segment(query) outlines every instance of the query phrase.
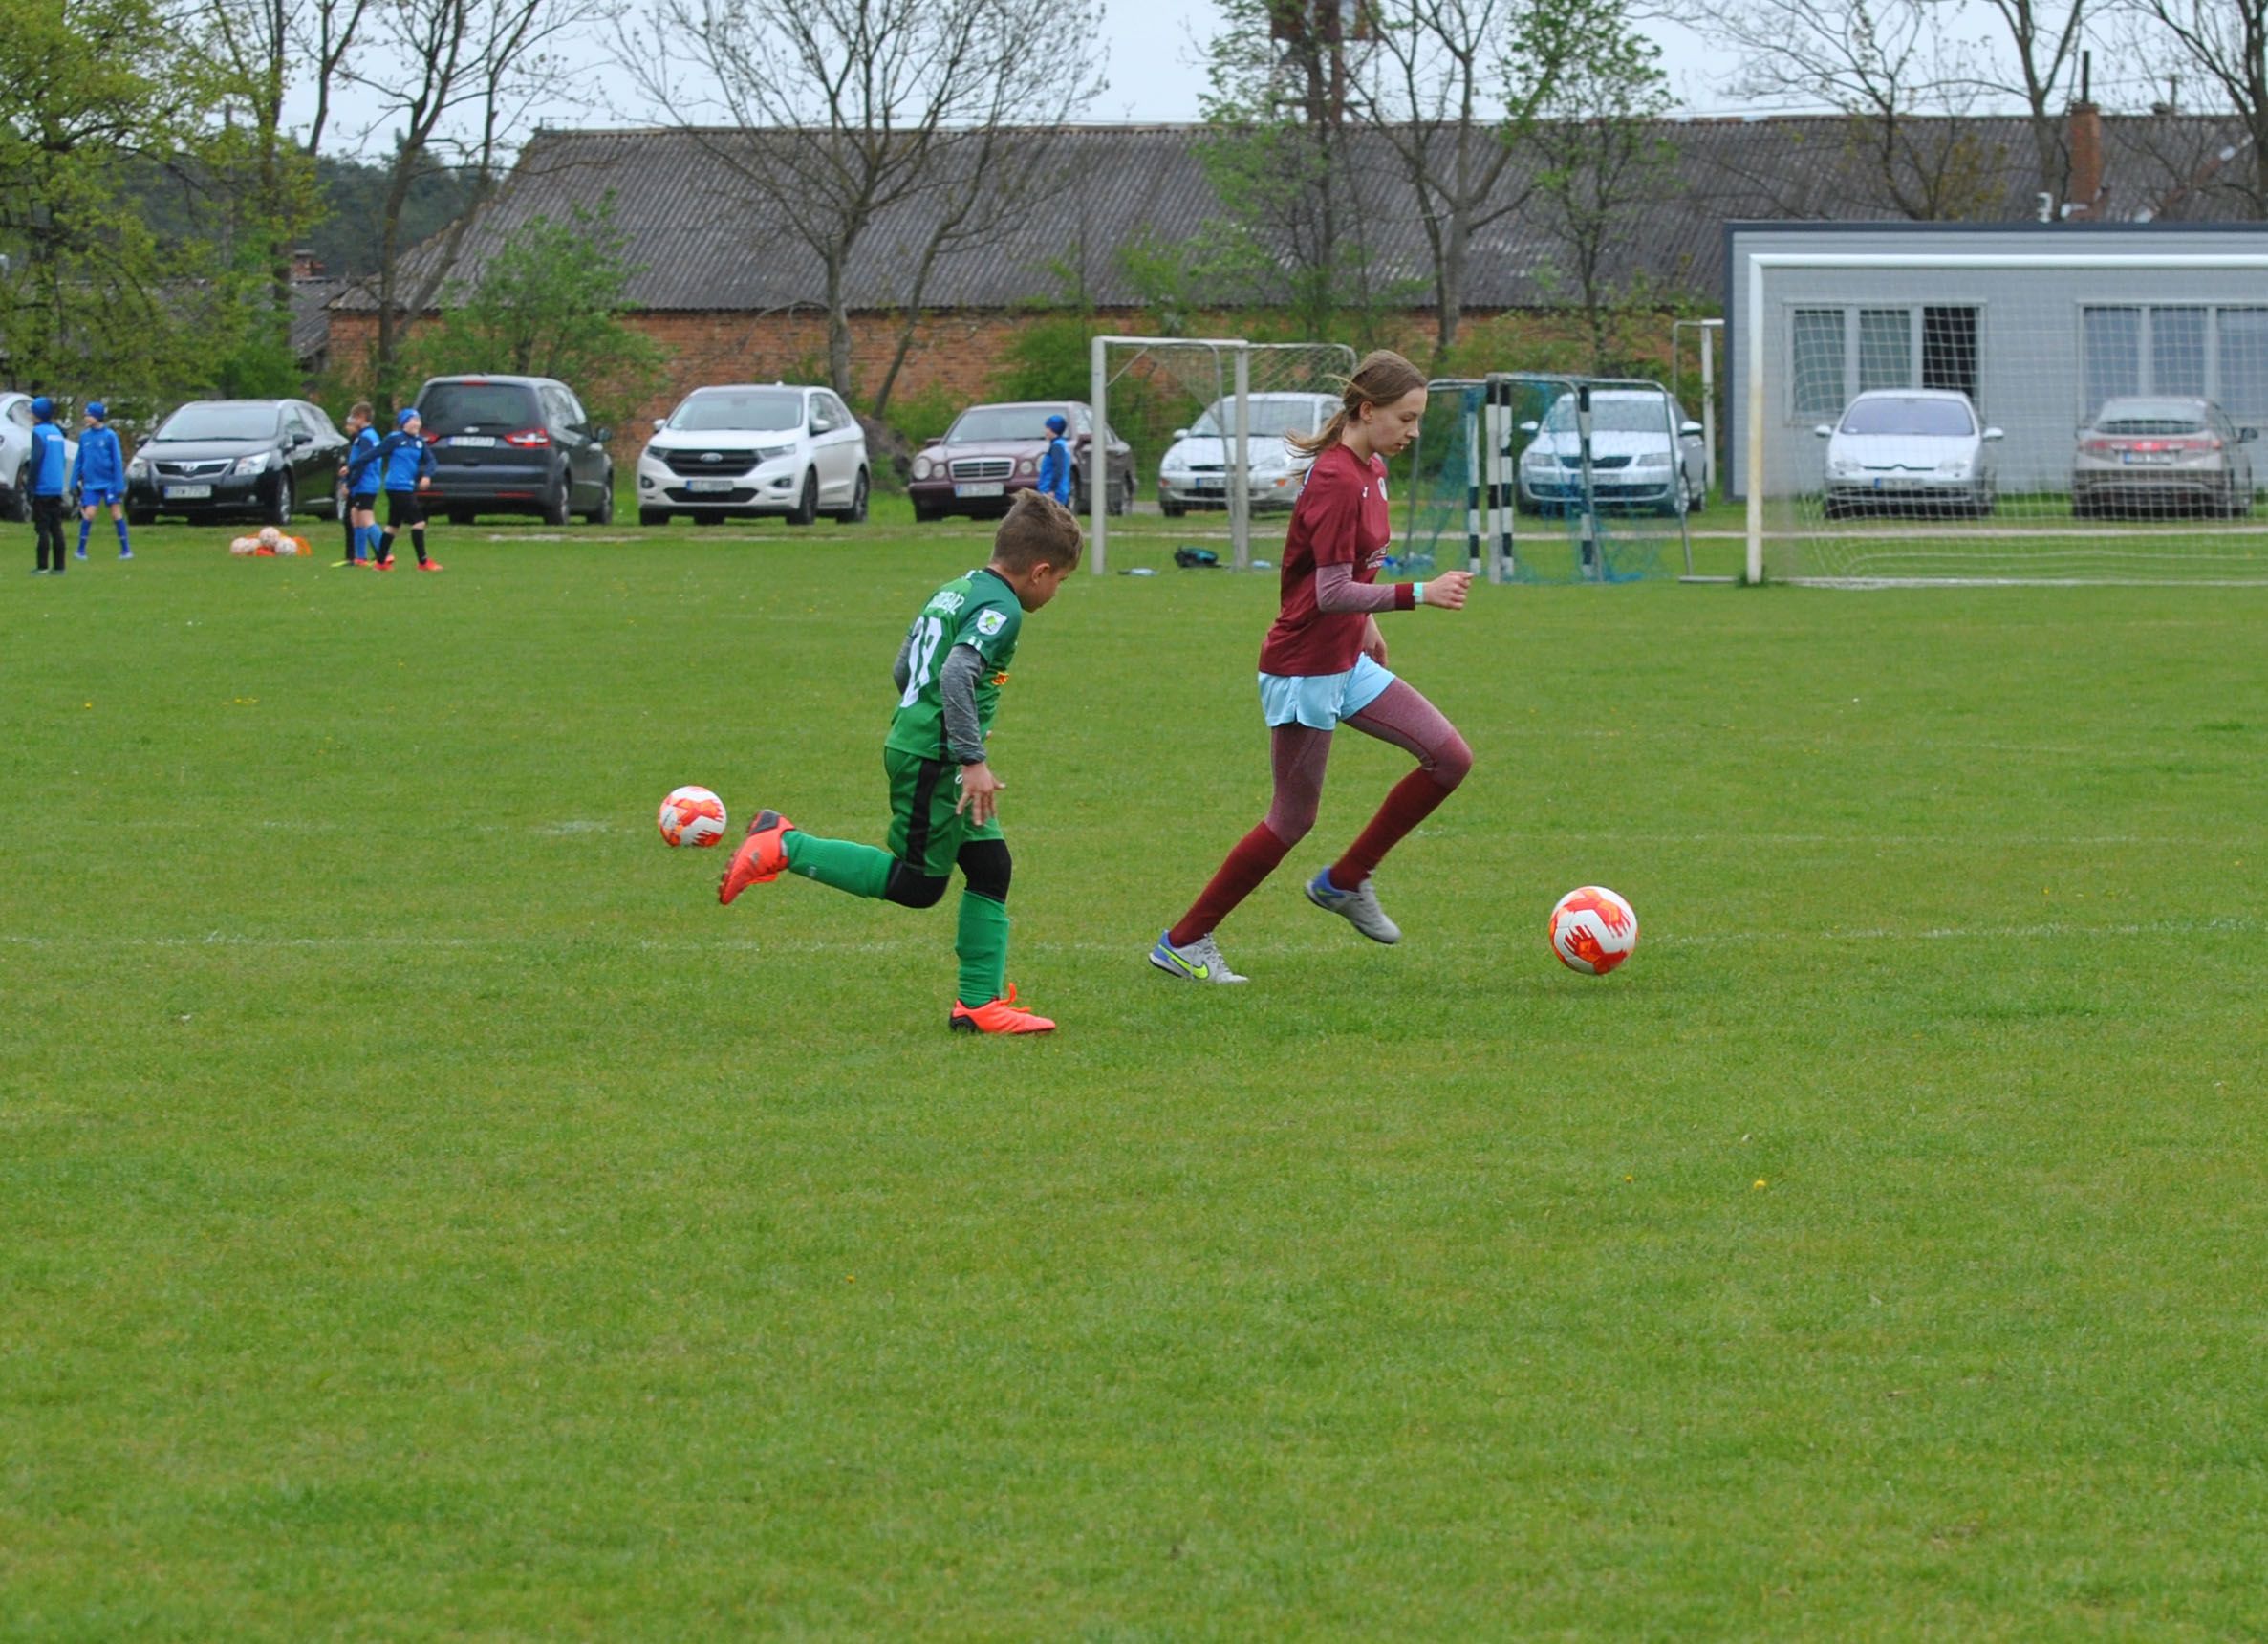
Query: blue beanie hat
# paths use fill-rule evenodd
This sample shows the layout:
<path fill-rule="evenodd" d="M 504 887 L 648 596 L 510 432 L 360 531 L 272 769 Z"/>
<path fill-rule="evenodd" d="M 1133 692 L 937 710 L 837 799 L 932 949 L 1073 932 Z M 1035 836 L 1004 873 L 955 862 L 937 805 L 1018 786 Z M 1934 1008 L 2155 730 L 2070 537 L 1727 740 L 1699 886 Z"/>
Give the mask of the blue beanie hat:
<path fill-rule="evenodd" d="M 98 422 L 107 421 L 107 408 L 103 401 L 97 400 L 88 402 L 85 408 L 85 414 Z"/>
<path fill-rule="evenodd" d="M 1050 430 L 1058 434 L 1065 432 L 1068 425 L 1065 418 L 1060 414 L 1052 414 L 1046 421 L 1046 426 Z"/>
<path fill-rule="evenodd" d="M 420 412 L 416 406 L 403 408 L 398 415 L 397 422 L 398 428 L 406 428 L 409 422 L 420 417 Z"/>
<path fill-rule="evenodd" d="M 44 419 L 52 417 L 54 408 L 52 400 L 47 396 L 40 396 L 33 399 L 30 404 L 34 417 Z"/>

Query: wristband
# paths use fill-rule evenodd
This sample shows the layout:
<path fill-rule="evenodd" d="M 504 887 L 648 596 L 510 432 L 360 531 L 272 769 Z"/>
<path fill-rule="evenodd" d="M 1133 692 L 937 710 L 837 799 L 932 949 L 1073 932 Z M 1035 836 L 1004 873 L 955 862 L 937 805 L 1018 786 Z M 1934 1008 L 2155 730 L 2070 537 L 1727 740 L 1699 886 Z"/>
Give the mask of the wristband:
<path fill-rule="evenodd" d="M 1413 607 L 1423 606 L 1426 584 L 1422 581 L 1417 581 L 1413 584 L 1414 591 Z"/>

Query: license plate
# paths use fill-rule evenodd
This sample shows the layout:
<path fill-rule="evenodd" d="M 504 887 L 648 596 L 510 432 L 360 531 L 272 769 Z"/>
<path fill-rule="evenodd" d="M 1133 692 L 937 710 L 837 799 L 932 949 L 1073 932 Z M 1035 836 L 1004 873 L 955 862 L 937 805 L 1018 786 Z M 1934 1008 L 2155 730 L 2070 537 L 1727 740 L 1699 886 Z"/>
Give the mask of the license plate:
<path fill-rule="evenodd" d="M 980 483 L 957 483 L 954 487 L 955 495 L 960 498 L 997 498 L 1004 495 L 1004 482 L 983 482 Z"/>
<path fill-rule="evenodd" d="M 2141 452 L 2128 451 L 2122 453 L 2122 462 L 2130 465 L 2171 465 L 2173 461 L 2172 453 Z"/>
<path fill-rule="evenodd" d="M 451 438 L 445 443 L 454 448 L 493 448 L 497 443 L 495 437 L 460 435 Z"/>
<path fill-rule="evenodd" d="M 208 485 L 168 485 L 163 487 L 163 495 L 168 500 L 182 500 L 209 499 L 212 495 L 212 487 Z"/>
<path fill-rule="evenodd" d="M 734 488 L 734 481 L 727 479 L 692 479 L 687 484 L 687 490 L 698 493 L 727 492 Z"/>
<path fill-rule="evenodd" d="M 1201 490 L 1220 490 L 1225 488 L 1225 476 L 1196 476 L 1193 480 L 1194 488 Z"/>

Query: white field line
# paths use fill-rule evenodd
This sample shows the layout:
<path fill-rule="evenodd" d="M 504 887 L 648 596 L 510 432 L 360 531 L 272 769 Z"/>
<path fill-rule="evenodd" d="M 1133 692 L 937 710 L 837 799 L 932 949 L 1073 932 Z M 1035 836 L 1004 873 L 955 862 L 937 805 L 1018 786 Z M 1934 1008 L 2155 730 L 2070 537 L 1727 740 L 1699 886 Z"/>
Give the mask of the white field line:
<path fill-rule="evenodd" d="M 110 949 L 177 951 L 204 948 L 264 952 L 297 950 L 516 951 L 623 946 L 653 953 L 888 953 L 936 946 L 934 933 L 910 931 L 902 938 L 838 941 L 642 938 L 620 941 L 584 936 L 455 937 L 384 934 L 321 937 L 267 936 L 218 932 L 201 936 L 139 937 L 0 933 L 0 945 L 43 950 Z M 1839 944 L 2048 940 L 2104 941 L 2257 932 L 2261 921 L 2242 915 L 2206 919 L 2168 919 L 2092 924 L 2055 920 L 2020 924 L 1798 931 L 1785 929 L 1659 934 L 1647 938 L 1644 945 L 1674 948 L 1812 941 Z M 1021 951 L 1141 956 L 1146 947 L 1137 934 L 1122 941 L 1020 941 Z M 1243 944 L 1239 951 L 1299 957 L 1349 952 L 1346 942 L 1293 943 L 1259 941 Z"/>

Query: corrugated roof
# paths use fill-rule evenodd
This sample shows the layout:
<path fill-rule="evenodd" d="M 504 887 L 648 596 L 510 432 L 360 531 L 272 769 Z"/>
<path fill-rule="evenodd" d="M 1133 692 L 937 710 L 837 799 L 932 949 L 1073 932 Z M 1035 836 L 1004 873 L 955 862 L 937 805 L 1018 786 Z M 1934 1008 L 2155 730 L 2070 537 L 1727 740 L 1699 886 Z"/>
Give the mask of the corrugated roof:
<path fill-rule="evenodd" d="M 769 204 L 735 172 L 788 133 L 672 129 L 544 132 L 529 142 L 512 176 L 468 236 L 456 278 L 471 282 L 486 256 L 533 216 L 563 220 L 609 193 L 634 266 L 630 305 L 647 311 L 767 311 L 823 303 L 821 268 Z M 1128 278 L 1119 252 L 1140 239 L 1175 246 L 1227 216 L 1199 157 L 1208 127 L 1070 127 L 1019 133 L 1018 145 L 1046 145 L 1038 170 L 1049 181 L 1005 207 L 997 228 L 939 259 L 923 297 L 932 309 L 1004 309 L 1063 298 L 1067 286 L 1098 307 L 1137 306 L 1144 298 Z M 1864 148 L 1865 128 L 1837 116 L 1659 121 L 1670 157 L 1657 190 L 1615 235 L 1609 276 L 1620 287 L 1641 276 L 1668 291 L 1711 300 L 1722 290 L 1722 225 L 1729 220 L 1879 220 L 1910 216 Z M 2106 117 L 2106 217 L 2201 221 L 2248 215 L 2228 179 L 2243 138 L 2234 122 L 2189 117 Z M 2030 129 L 2015 117 L 1910 121 L 1914 150 L 1945 179 L 1937 196 L 1965 220 L 2030 221 L 2037 189 Z M 1570 300 L 1565 250 L 1534 206 L 1501 218 L 1475 237 L 1466 303 L 1476 309 L 1554 306 Z M 1430 302 L 1431 259 L 1413 191 L 1380 133 L 1351 131 L 1349 167 L 1378 273 L 1414 282 Z M 936 220 L 932 198 L 885 209 L 860 241 L 845 275 L 852 307 L 867 311 L 903 306 L 911 270 Z M 1529 189 L 1540 160 L 1518 154 L 1499 186 L 1508 200 Z M 367 307 L 371 298 L 357 288 L 339 306 Z"/>

